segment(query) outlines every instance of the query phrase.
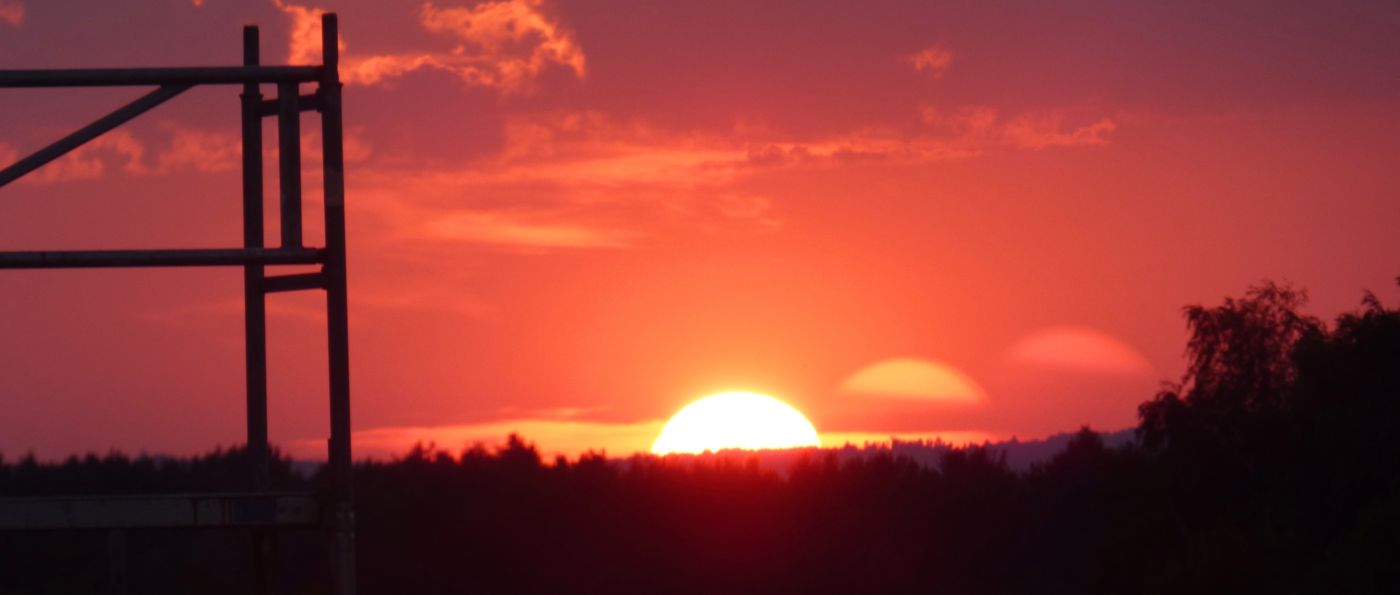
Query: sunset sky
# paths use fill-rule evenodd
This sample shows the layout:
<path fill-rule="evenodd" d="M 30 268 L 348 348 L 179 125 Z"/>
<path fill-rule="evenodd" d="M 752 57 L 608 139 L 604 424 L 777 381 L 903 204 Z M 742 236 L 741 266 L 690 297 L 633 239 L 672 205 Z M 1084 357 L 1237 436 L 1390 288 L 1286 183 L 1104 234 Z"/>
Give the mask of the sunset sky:
<path fill-rule="evenodd" d="M 649 448 L 666 418 L 700 396 L 734 389 L 772 394 L 804 413 L 828 443 L 884 437 L 1032 438 L 1089 425 L 1107 431 L 1134 425 L 1137 405 L 1183 370 L 1183 304 L 1216 302 L 1268 277 L 1309 288 L 1314 312 L 1327 317 L 1355 306 L 1366 288 L 1394 304 L 1400 259 L 1400 4 L 1379 2 L 1249 2 L 621 1 L 0 0 L 0 69 L 238 64 L 242 24 L 262 26 L 264 63 L 317 63 L 320 11 L 339 12 L 344 51 L 352 386 L 357 455 L 390 456 L 420 437 L 451 449 L 518 430 L 548 453 L 600 448 L 619 455 Z M 188 454 L 243 440 L 242 276 L 238 269 L 0 271 L 0 453 L 54 457 L 91 450 Z M 0 192 L 0 250 L 237 246 L 241 243 L 237 88 L 197 88 Z M 324 297 L 311 293 L 268 297 L 271 439 L 301 457 L 323 456 L 327 430 Z M 6 165 L 146 92 L 132 89 L 0 89 L 0 166 Z M 307 222 L 320 221 L 318 120 L 305 117 Z M 276 204 L 275 161 L 268 161 L 267 201 Z"/>

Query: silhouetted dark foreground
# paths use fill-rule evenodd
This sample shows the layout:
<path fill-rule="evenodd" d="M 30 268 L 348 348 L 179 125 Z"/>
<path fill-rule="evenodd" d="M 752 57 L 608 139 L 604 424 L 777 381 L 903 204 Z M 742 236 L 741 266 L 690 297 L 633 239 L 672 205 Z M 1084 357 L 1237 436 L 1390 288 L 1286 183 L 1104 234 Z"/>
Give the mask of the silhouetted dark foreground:
<path fill-rule="evenodd" d="M 1054 458 L 1018 474 L 988 448 L 952 449 L 932 468 L 886 454 L 843 460 L 819 451 L 799 456 L 783 476 L 742 455 L 689 459 L 638 457 L 621 463 L 596 456 L 544 465 L 532 446 L 515 437 L 500 450 L 471 449 L 457 456 L 422 447 L 391 463 L 366 463 L 357 468 L 362 589 L 367 593 L 1000 593 L 1004 592 L 1207 593 L 1249 592 L 1394 593 L 1400 585 L 1400 313 L 1367 296 L 1362 311 L 1340 317 L 1331 328 L 1300 313 L 1301 294 L 1270 283 L 1217 308 L 1188 308 L 1190 369 L 1183 381 L 1142 405 L 1138 441 L 1113 449 L 1087 428 Z M 243 472 L 240 451 L 227 451 L 185 461 L 90 457 L 49 466 L 28 460 L 0 467 L 0 495 L 236 489 Z M 246 591 L 246 578 L 222 579 L 224 571 L 248 568 L 248 539 L 232 533 L 133 532 L 130 543 L 132 593 L 217 593 Z M 102 533 L 0 533 L 0 593 L 100 592 L 105 569 Z M 308 536 L 288 535 L 279 544 L 279 581 L 287 593 L 322 593 L 323 544 Z M 318 480 L 298 479 L 283 458 L 275 481 L 284 488 Z"/>

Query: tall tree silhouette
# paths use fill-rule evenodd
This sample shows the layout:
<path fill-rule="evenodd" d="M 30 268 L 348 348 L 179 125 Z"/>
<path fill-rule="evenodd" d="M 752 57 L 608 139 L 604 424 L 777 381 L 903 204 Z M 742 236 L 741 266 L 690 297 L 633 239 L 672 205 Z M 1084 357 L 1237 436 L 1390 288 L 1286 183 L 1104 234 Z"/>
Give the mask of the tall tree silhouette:
<path fill-rule="evenodd" d="M 1307 302 L 1306 292 L 1269 281 L 1250 289 L 1243 299 L 1226 298 L 1224 305 L 1212 308 L 1196 305 L 1184 309 L 1190 336 L 1187 347 L 1188 368 L 1181 383 L 1169 387 L 1140 407 L 1140 437 L 1147 448 L 1161 448 L 1171 442 L 1203 442 L 1202 447 L 1227 446 L 1245 430 L 1244 425 L 1273 420 L 1289 407 L 1297 374 L 1293 349 L 1304 339 L 1321 337 L 1325 329 L 1320 321 L 1299 311 Z"/>

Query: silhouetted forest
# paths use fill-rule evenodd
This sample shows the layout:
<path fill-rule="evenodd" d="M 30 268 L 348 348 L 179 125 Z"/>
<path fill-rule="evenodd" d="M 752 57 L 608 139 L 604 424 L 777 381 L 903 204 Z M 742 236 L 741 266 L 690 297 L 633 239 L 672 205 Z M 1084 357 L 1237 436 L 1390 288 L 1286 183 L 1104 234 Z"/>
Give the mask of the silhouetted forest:
<path fill-rule="evenodd" d="M 1142 404 L 1135 439 L 1115 448 L 1085 427 L 1058 454 L 1025 470 L 1013 470 L 1003 453 L 983 446 L 946 450 L 934 466 L 883 451 L 847 458 L 828 451 L 798 452 L 782 474 L 745 455 L 670 459 L 641 456 L 618 462 L 597 454 L 545 462 L 527 441 L 513 435 L 504 447 L 453 453 L 422 446 L 391 462 L 365 462 L 356 468 L 361 588 L 365 593 L 1211 593 L 1252 592 L 1396 593 L 1400 588 L 1400 361 L 1400 314 L 1367 294 L 1360 309 L 1327 324 L 1302 312 L 1306 296 L 1289 286 L 1267 283 L 1216 307 L 1187 307 L 1189 367 L 1183 378 Z M 50 465 L 29 459 L 0 463 L 0 496 L 240 489 L 244 474 L 241 450 L 179 460 L 88 456 Z M 132 593 L 215 593 L 247 591 L 248 538 L 225 532 L 133 532 L 130 543 Z M 0 593 L 100 592 L 106 567 L 101 532 L 0 533 Z M 278 583 L 287 594 L 324 592 L 324 546 L 311 535 L 290 534 L 278 543 Z M 321 479 L 299 477 L 287 458 L 279 458 L 273 482 L 284 488 L 305 488 Z"/>

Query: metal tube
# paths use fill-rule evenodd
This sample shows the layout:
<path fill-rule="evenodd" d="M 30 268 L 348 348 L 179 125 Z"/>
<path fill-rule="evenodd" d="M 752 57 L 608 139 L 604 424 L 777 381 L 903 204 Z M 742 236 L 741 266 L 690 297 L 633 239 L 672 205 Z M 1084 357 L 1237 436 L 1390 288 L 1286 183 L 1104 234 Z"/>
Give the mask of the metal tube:
<path fill-rule="evenodd" d="M 262 288 L 265 293 L 288 292 L 294 291 L 324 289 L 326 285 L 324 273 L 307 273 L 301 274 L 274 276 L 263 278 Z"/>
<path fill-rule="evenodd" d="M 293 249 L 204 249 L 148 250 L 68 251 L 0 252 L 0 269 L 110 268 L 223 266 L 268 265 L 301 265 L 322 263 L 325 259 L 325 251 L 311 248 Z"/>
<path fill-rule="evenodd" d="M 23 159 L 0 172 L 0 188 L 28 173 L 56 159 L 101 135 L 161 104 L 188 89 L 190 85 L 167 85 L 155 90 L 139 98 L 81 129 L 59 140 Z"/>
<path fill-rule="evenodd" d="M 322 14 L 322 36 L 323 70 L 320 82 L 322 129 L 326 263 L 324 267 L 326 282 L 330 411 L 330 436 L 328 453 L 331 475 L 334 539 L 333 551 L 335 564 L 333 590 L 338 595 L 354 595 L 356 591 L 355 560 L 355 525 L 351 480 L 352 464 L 348 320 L 341 85 L 338 76 L 338 23 L 335 13 Z"/>
<path fill-rule="evenodd" d="M 281 83 L 277 85 L 279 113 L 278 120 L 281 242 L 282 247 L 302 247 L 300 129 L 300 109 L 298 103 L 299 91 L 296 83 Z"/>
<path fill-rule="evenodd" d="M 227 84 L 297 82 L 313 82 L 321 78 L 320 66 L 264 66 L 254 67 L 234 66 L 230 67 L 193 67 L 114 69 L 34 70 L 0 70 L 0 87 L 68 87 Z"/>
<path fill-rule="evenodd" d="M 253 492 L 267 491 L 270 486 L 270 449 L 268 437 L 266 319 L 264 280 L 265 271 L 262 265 L 251 264 L 244 267 L 246 413 L 246 432 L 250 478 L 249 489 Z M 244 83 L 241 99 L 243 214 L 243 240 L 245 249 L 264 248 L 261 92 L 256 82 Z M 275 561 L 273 553 L 274 535 L 265 529 L 252 530 L 254 592 L 263 595 L 271 592 L 271 575 Z M 243 65 L 256 67 L 260 62 L 259 31 L 256 26 L 245 26 L 243 30 Z"/>
<path fill-rule="evenodd" d="M 265 296 L 262 289 L 264 270 L 262 265 L 250 264 L 244 267 L 245 337 L 247 405 L 247 444 L 251 466 L 251 489 L 266 490 L 269 482 L 268 460 Z M 264 247 L 263 214 L 262 143 L 261 118 L 258 113 L 262 98 L 257 83 L 246 83 L 242 95 L 243 221 L 244 248 L 259 249 Z M 259 63 L 259 32 L 256 26 L 248 26 L 243 29 L 244 65 L 255 66 Z"/>
<path fill-rule="evenodd" d="M 318 94 L 313 93 L 309 94 L 303 94 L 298 97 L 298 102 L 299 110 L 304 112 L 309 111 L 320 111 L 320 98 Z M 274 99 L 264 101 L 261 106 L 259 112 L 263 116 L 275 116 L 280 114 L 281 106 L 280 102 Z"/>

